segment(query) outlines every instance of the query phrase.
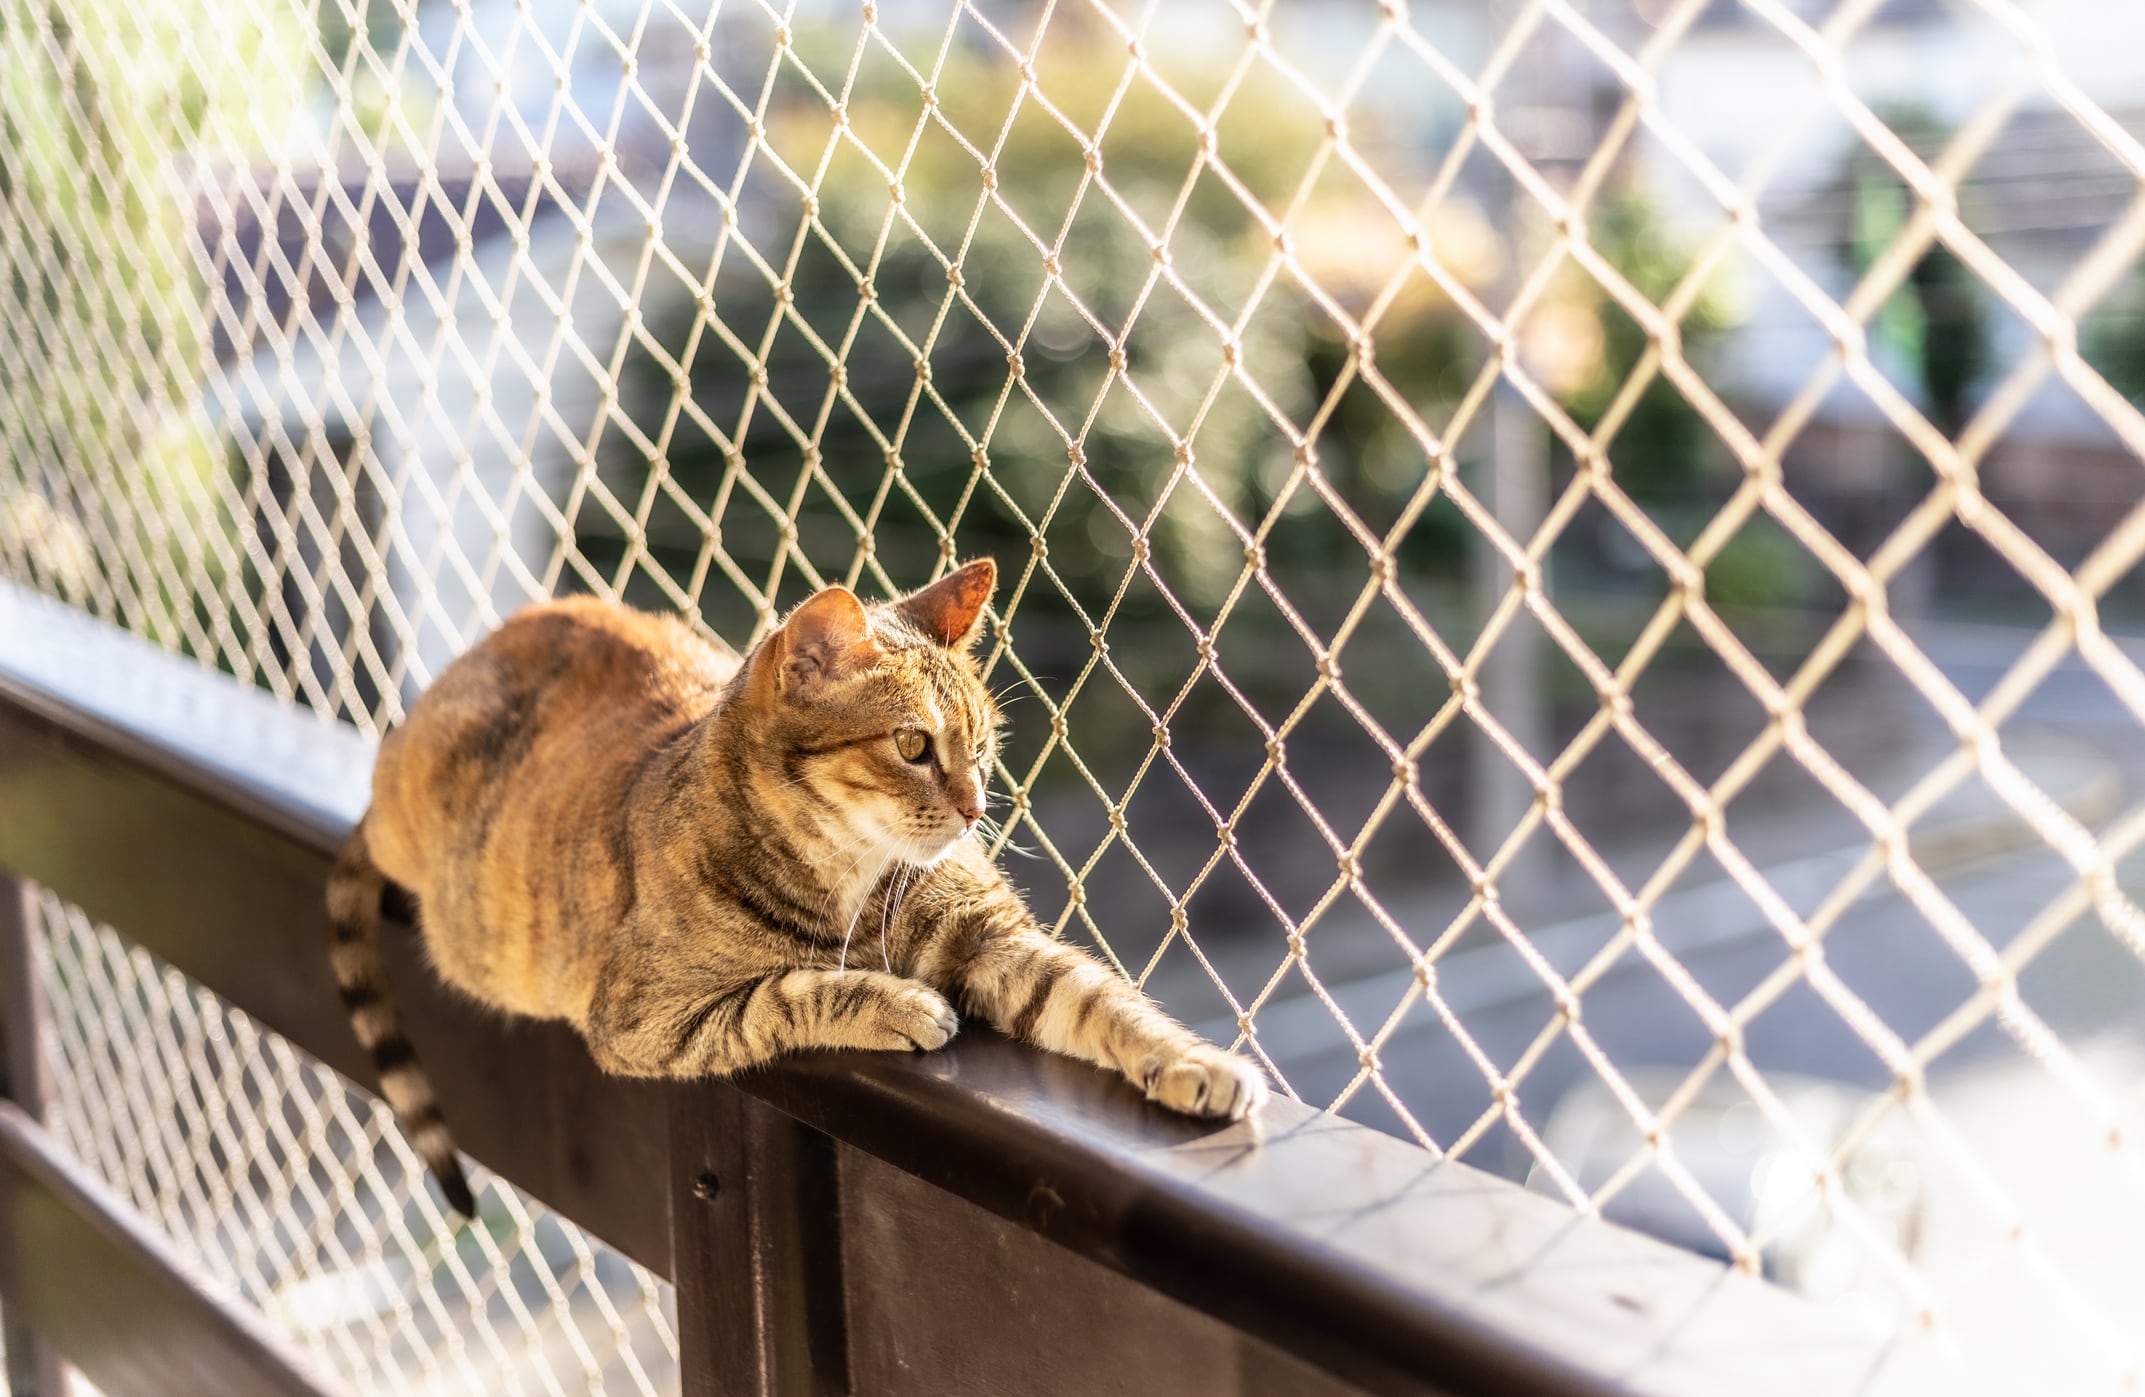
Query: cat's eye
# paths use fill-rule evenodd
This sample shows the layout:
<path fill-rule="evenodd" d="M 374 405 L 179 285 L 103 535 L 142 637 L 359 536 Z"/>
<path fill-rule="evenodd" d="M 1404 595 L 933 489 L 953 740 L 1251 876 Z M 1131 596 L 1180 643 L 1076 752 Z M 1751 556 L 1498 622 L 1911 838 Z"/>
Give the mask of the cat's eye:
<path fill-rule="evenodd" d="M 914 763 L 925 761 L 930 753 L 929 737 L 919 728 L 904 728 L 897 731 L 894 735 L 897 750 L 904 760 Z"/>

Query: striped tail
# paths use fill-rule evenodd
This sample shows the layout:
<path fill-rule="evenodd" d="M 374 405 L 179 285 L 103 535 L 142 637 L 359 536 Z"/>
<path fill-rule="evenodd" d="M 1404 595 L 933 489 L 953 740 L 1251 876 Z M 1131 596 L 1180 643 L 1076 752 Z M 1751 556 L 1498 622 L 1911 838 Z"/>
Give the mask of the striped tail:
<path fill-rule="evenodd" d="M 379 943 L 380 908 L 386 879 L 371 859 L 362 820 L 339 854 L 328 878 L 326 899 L 332 940 L 330 961 L 358 1041 L 373 1059 L 383 1095 L 396 1111 L 412 1143 L 440 1187 L 449 1206 L 467 1218 L 475 1218 L 475 1201 L 429 1081 L 416 1062 L 414 1049 L 387 994 Z"/>

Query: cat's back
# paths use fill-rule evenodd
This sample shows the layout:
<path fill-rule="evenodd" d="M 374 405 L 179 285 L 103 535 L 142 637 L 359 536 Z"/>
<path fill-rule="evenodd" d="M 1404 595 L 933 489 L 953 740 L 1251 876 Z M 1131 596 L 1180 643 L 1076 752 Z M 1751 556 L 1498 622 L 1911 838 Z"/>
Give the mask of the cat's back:
<path fill-rule="evenodd" d="M 373 837 L 380 864 L 397 881 L 423 880 L 421 865 L 481 834 L 489 811 L 504 798 L 544 804 L 610 786 L 617 771 L 636 763 L 639 752 L 707 712 L 739 664 L 736 656 L 695 634 L 682 622 L 589 597 L 574 597 L 527 607 L 442 671 L 383 742 L 375 768 Z"/>
<path fill-rule="evenodd" d="M 676 702 L 714 693 L 736 671 L 737 656 L 700 637 L 676 617 L 648 613 L 594 597 L 576 596 L 525 607 L 446 670 L 418 706 L 435 697 L 475 685 L 473 692 L 503 696 L 540 692 L 547 701 L 567 703 Z"/>

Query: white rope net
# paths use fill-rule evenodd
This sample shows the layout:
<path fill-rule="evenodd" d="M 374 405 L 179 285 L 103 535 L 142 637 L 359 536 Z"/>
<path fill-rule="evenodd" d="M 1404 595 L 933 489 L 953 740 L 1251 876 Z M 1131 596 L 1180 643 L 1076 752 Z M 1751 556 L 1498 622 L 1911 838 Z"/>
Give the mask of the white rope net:
<path fill-rule="evenodd" d="M 296 1337 L 321 1366 L 363 1393 L 642 1393 L 676 1391 L 678 1354 L 672 1288 L 495 1178 L 479 1183 L 479 1224 L 457 1228 L 423 1186 L 425 1172 L 386 1108 L 245 1015 L 47 894 L 37 944 L 42 982 L 53 1008 L 44 1043 L 61 1090 L 49 1121 L 57 1137 L 220 1281 Z"/>
<path fill-rule="evenodd" d="M 1015 872 L 1046 922 L 1095 946 L 1185 1017 L 1258 1057 L 1284 1089 L 1937 1340 L 2018 1391 L 2136 1386 L 2145 1270 L 2103 1240 L 2140 1219 L 2136 1007 L 2145 979 L 2137 803 L 2145 538 L 2145 120 L 2123 109 L 2145 34 L 2124 7 L 1997 0 L 1529 0 L 1525 3 L 811 3 L 57 0 L 0 17 L 0 270 L 0 572 L 300 703 L 377 731 L 457 652 L 525 601 L 578 589 L 686 612 L 740 646 L 826 582 L 887 595 L 978 552 L 1002 565 L 989 660 L 1015 724 L 1000 776 Z M 253 1030 L 263 1094 L 346 1130 L 342 1177 L 193 1175 L 200 1138 L 105 1140 L 116 1175 L 184 1232 L 196 1202 L 324 1218 L 364 1176 L 381 1247 L 399 1247 L 400 1147 Z M 194 1004 L 160 971 L 65 921 L 85 977 L 59 980 L 84 1022 L 168 1034 L 138 994 Z M 497 1336 L 408 1301 L 332 1341 L 429 1373 Z M 646 1283 L 606 1323 L 662 1325 Z M 85 1097 L 144 1086 L 74 1075 Z"/>

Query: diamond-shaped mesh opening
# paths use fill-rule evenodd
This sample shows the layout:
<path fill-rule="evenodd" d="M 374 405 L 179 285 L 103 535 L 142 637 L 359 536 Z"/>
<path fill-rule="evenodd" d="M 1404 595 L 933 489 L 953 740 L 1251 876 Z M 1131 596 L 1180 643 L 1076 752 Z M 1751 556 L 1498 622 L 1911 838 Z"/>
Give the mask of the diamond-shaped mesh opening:
<path fill-rule="evenodd" d="M 2015 114 L 1959 187 L 1960 220 L 1999 254 L 2013 271 L 2045 295 L 2055 295 L 2062 281 L 2124 211 L 2132 196 L 2133 176 L 2116 153 L 2069 114 L 2028 106 Z"/>
<path fill-rule="evenodd" d="M 1005 169 L 998 191 L 1013 218 L 1046 246 L 1056 241 L 1087 168 L 1087 138 L 1032 95 L 1018 102 L 997 147 L 997 160 Z"/>

